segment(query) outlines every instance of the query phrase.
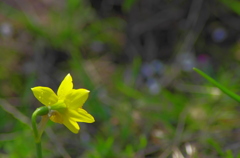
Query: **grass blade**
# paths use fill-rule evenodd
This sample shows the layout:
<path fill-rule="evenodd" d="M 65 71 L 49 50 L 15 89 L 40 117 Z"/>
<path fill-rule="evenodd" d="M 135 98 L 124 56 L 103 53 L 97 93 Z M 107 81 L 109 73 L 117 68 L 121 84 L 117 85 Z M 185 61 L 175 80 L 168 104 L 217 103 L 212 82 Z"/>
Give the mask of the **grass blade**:
<path fill-rule="evenodd" d="M 193 68 L 194 72 L 195 71 L 211 83 L 215 85 L 217 87 L 223 92 L 233 99 L 239 102 L 240 102 L 240 96 L 239 96 L 226 88 L 226 87 L 223 86 L 212 78 L 200 70 L 196 68 Z"/>

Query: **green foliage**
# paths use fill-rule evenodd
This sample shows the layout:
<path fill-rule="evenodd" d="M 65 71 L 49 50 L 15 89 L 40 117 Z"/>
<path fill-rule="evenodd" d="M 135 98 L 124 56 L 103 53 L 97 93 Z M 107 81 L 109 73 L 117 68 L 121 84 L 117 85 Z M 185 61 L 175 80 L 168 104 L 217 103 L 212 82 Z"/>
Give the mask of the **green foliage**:
<path fill-rule="evenodd" d="M 233 11 L 239 15 L 240 15 L 240 2 L 236 0 L 219 0 L 223 3 Z"/>
<path fill-rule="evenodd" d="M 137 0 L 124 0 L 123 5 L 124 12 L 125 11 L 129 11 L 133 5 Z"/>
<path fill-rule="evenodd" d="M 113 148 L 114 138 L 112 137 L 108 137 L 106 140 L 101 137 L 96 137 L 96 144 L 95 144 L 91 147 L 93 147 L 93 152 L 88 152 L 90 153 L 85 156 L 87 157 L 94 158 L 101 157 L 105 157 L 107 158 L 114 157 L 114 153 Z"/>
<path fill-rule="evenodd" d="M 239 97 L 227 89 L 238 92 L 240 79 L 239 66 L 234 65 L 235 69 L 222 67 L 222 70 L 214 70 L 214 80 L 197 69 L 197 71 L 212 83 L 204 82 L 198 75 L 195 79 L 196 72 L 179 74 L 170 85 L 162 85 L 158 93 L 151 94 L 145 80 L 138 82 L 141 77 L 142 59 L 138 56 L 134 58 L 132 63 L 126 65 L 113 63 L 111 59 L 117 59 L 119 54 L 121 55 L 125 39 L 125 30 L 126 22 L 120 17 L 115 16 L 109 17 L 99 17 L 88 1 L 82 0 L 69 0 L 59 6 L 52 6 L 42 13 L 44 17 L 39 17 L 24 10 L 17 9 L 2 2 L 0 4 L 0 12 L 13 26 L 16 32 L 9 39 L 1 37 L 5 43 L 0 46 L 1 51 L 0 66 L 0 98 L 8 103 L 0 101 L 0 149 L 0 157 L 14 158 L 19 157 L 34 158 L 35 151 L 34 140 L 28 122 L 33 111 L 40 105 L 34 101 L 30 88 L 43 81 L 57 82 L 60 75 L 70 72 L 76 78 L 75 83 L 81 87 L 91 90 L 90 97 L 84 106 L 95 118 L 96 123 L 88 125 L 82 125 L 80 135 L 74 135 L 66 130 L 61 124 L 48 123 L 48 127 L 55 132 L 47 132 L 43 134 L 43 152 L 45 157 L 68 157 L 111 158 L 118 157 L 122 158 L 143 157 L 159 157 L 164 153 L 168 157 L 178 150 L 186 157 L 190 157 L 185 149 L 188 142 L 192 148 L 196 157 L 218 157 L 227 158 L 240 157 L 240 153 L 232 148 L 229 144 L 234 144 L 237 134 L 231 134 L 234 130 L 239 128 L 239 114 L 238 103 L 220 92 L 213 94 L 214 89 L 213 85 L 218 87 L 233 98 L 239 101 Z M 48 48 L 65 53 L 68 57 L 58 65 L 54 63 L 44 62 L 46 56 L 52 53 L 43 51 Z M 49 65 L 50 72 L 37 69 L 29 72 L 24 69 L 26 63 L 40 56 L 44 58 L 41 64 Z M 220 0 L 239 15 L 239 1 Z M 134 0 L 125 0 L 121 6 L 126 13 L 138 1 Z M 94 42 L 102 43 L 108 49 L 98 52 L 91 48 Z M 183 82 L 190 87 L 188 92 L 176 87 L 179 82 Z M 172 65 L 168 64 L 165 75 L 171 74 Z M 17 36 L 22 33 L 28 42 Z M 130 72 L 126 76 L 126 70 Z M 195 85 L 199 85 L 196 91 Z M 225 85 L 228 89 L 219 84 Z M 161 79 L 156 82 L 161 83 Z M 204 92 L 199 91 L 204 88 Z"/>

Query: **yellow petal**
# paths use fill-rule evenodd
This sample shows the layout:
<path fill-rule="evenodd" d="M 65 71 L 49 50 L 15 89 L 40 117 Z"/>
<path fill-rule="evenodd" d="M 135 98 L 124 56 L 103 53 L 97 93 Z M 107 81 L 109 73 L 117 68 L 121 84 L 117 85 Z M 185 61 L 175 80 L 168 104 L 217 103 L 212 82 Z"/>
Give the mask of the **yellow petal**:
<path fill-rule="evenodd" d="M 67 112 L 68 117 L 69 117 L 73 120 L 79 122 L 93 123 L 95 121 L 92 115 L 91 115 L 86 111 L 84 109 L 80 109 L 80 108 L 76 110 L 72 110 L 68 109 L 68 114 Z"/>
<path fill-rule="evenodd" d="M 76 89 L 78 90 L 73 89 L 71 93 L 70 93 L 66 96 L 65 103 L 66 103 L 68 108 L 70 109 L 74 109 L 74 110 L 82 107 L 83 105 L 86 101 L 88 97 L 90 91 L 89 91 L 85 89 Z"/>
<path fill-rule="evenodd" d="M 52 121 L 56 123 L 58 123 L 62 124 L 63 122 L 63 118 L 61 114 L 57 111 L 56 110 L 52 110 L 49 114 L 49 116 L 51 120 Z"/>
<path fill-rule="evenodd" d="M 72 120 L 65 117 L 64 120 L 63 124 L 72 132 L 77 134 L 80 129 L 80 128 L 77 122 Z"/>
<path fill-rule="evenodd" d="M 47 87 L 43 87 L 39 86 L 37 87 L 31 88 L 32 91 L 35 97 L 43 104 L 47 106 L 49 106 L 55 104 L 58 100 L 57 96 L 56 95 L 53 91 L 53 90 Z"/>
<path fill-rule="evenodd" d="M 59 98 L 60 99 L 64 99 L 69 92 L 70 94 L 70 90 L 71 91 L 73 87 L 72 78 L 70 74 L 68 74 L 61 83 L 58 89 L 57 94 Z"/>

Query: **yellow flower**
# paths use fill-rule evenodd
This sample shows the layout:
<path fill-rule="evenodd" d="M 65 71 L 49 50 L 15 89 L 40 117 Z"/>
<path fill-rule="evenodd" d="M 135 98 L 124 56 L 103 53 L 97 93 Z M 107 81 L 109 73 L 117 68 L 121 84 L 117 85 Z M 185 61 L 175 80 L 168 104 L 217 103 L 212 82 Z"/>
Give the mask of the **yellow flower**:
<path fill-rule="evenodd" d="M 64 124 L 68 129 L 74 133 L 79 133 L 77 132 L 81 129 L 80 128 L 77 122 L 82 122 L 91 123 L 95 121 L 93 117 L 93 116 L 88 113 L 83 109 L 82 108 L 83 105 L 87 99 L 89 94 L 89 91 L 85 89 L 73 89 L 72 77 L 69 73 L 64 79 L 60 85 L 57 92 L 57 96 L 53 90 L 47 87 L 42 87 L 40 86 L 32 88 L 33 93 L 36 98 L 43 104 L 48 107 L 50 111 L 48 115 L 53 122 Z"/>

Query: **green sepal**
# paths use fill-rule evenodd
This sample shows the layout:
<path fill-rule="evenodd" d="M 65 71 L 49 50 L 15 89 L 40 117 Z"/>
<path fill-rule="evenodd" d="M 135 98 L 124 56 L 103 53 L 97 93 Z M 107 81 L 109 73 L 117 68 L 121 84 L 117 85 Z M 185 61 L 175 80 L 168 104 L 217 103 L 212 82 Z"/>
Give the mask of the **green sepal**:
<path fill-rule="evenodd" d="M 49 106 L 43 106 L 38 108 L 37 108 L 34 113 L 35 113 L 39 116 L 47 115 L 48 114 L 50 110 Z"/>

